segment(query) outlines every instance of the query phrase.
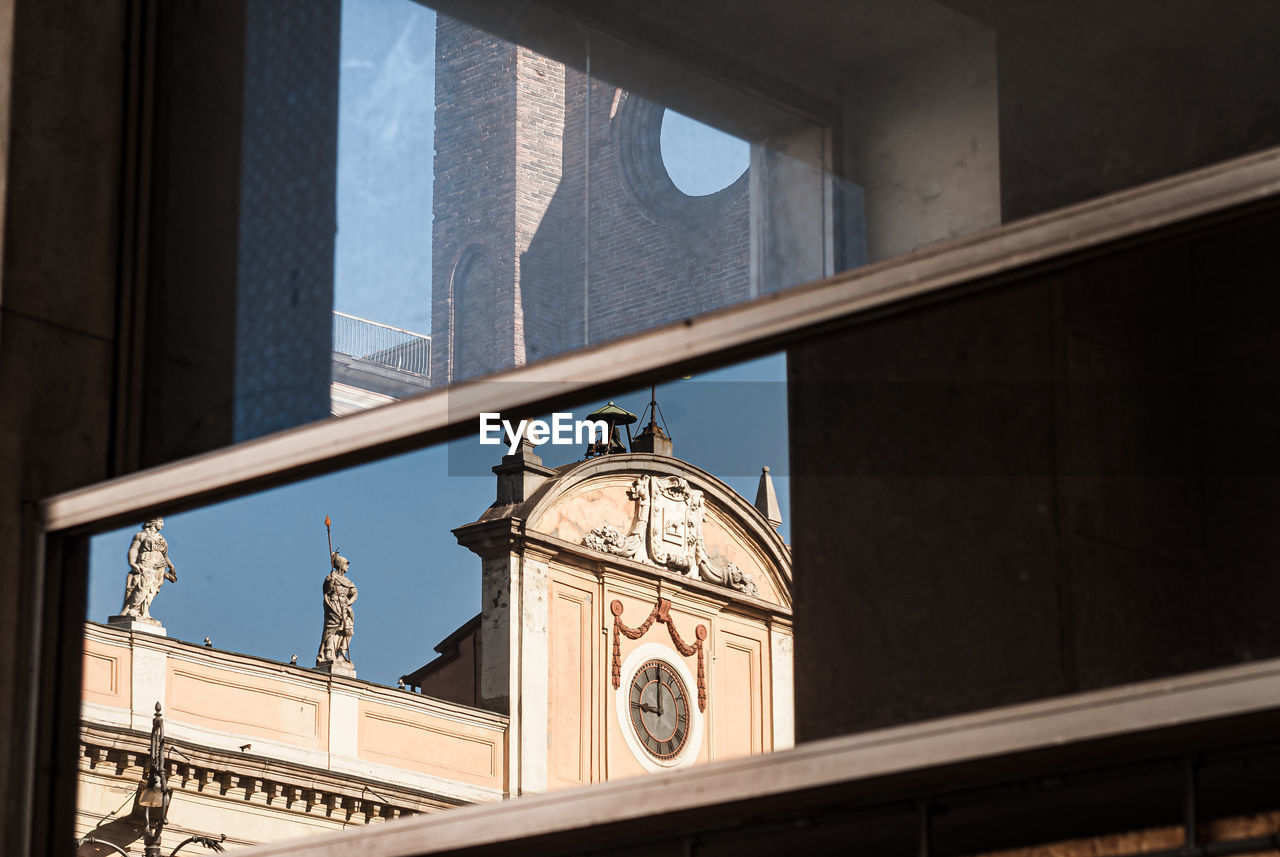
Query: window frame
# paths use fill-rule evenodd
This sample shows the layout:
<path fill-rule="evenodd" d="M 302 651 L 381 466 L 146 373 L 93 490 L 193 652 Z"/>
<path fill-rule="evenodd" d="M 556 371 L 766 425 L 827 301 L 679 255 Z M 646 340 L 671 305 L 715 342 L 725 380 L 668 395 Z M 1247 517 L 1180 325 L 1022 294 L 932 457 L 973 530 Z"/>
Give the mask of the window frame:
<path fill-rule="evenodd" d="M 481 412 L 540 413 L 566 402 L 584 402 L 599 394 L 776 351 L 826 329 L 846 325 L 873 312 L 936 296 L 942 291 L 966 285 L 987 288 L 1031 268 L 1180 225 L 1186 225 L 1280 195 L 1280 151 L 1278 147 L 984 231 L 637 334 L 499 372 L 352 415 L 313 423 L 50 497 L 40 504 L 40 520 L 46 534 L 70 533 L 124 523 L 150 508 L 184 509 L 438 443 L 464 434 Z"/>
<path fill-rule="evenodd" d="M 19 630 L 18 649 L 33 653 L 27 672 L 17 678 L 16 694 L 28 700 L 22 721 L 14 725 L 28 753 L 13 763 L 13 784 L 27 803 L 16 812 L 22 825 L 15 840 L 26 853 L 54 852 L 69 835 L 75 793 L 75 732 L 78 725 L 81 621 L 84 610 L 88 533 L 129 522 L 148 509 L 178 511 L 420 448 L 465 434 L 480 412 L 533 413 L 586 401 L 600 394 L 763 354 L 901 307 L 964 290 L 988 288 L 1025 272 L 1128 242 L 1139 242 L 1280 202 L 1280 147 L 1182 174 L 937 245 L 660 328 L 513 369 L 361 413 L 308 425 L 47 498 L 23 522 L 36 548 L 22 559 L 32 597 L 28 623 Z M 842 750 L 823 762 L 823 753 L 802 747 L 784 754 L 730 763 L 709 773 L 683 772 L 636 785 L 541 798 L 398 825 L 376 841 L 400 843 L 377 854 L 424 853 L 423 825 L 432 825 L 433 837 L 465 825 L 478 832 L 485 811 L 562 826 L 601 812 L 621 812 L 630 789 L 658 796 L 670 777 L 710 777 L 725 784 L 735 781 L 762 794 L 767 784 L 815 766 L 839 776 L 843 766 L 861 764 Z M 913 756 L 920 765 L 937 764 L 966 740 L 962 731 L 929 737 L 940 749 Z M 1252 697 L 1246 692 L 1196 710 L 1220 716 L 1249 711 Z M 1050 717 L 1026 735 L 1026 748 L 1054 744 L 1057 733 Z M 262 854 L 313 851 L 322 843 L 302 840 L 263 849 Z M 830 746 L 853 750 L 865 737 L 852 735 Z M 473 832 L 452 841 L 452 847 L 481 844 Z M 1208 685 L 1232 682 L 1230 671 L 1214 671 Z M 1276 682 L 1274 663 L 1262 665 L 1266 682 Z M 324 839 L 325 847 L 341 849 L 346 839 Z M 1139 693 L 1132 684 L 1119 693 Z M 977 720 L 1000 716 L 984 711 Z"/>
<path fill-rule="evenodd" d="M 1009 776 L 1029 754 L 1041 770 L 1051 756 L 1106 765 L 1115 743 L 1134 733 L 1181 727 L 1182 735 L 1251 715 L 1268 716 L 1273 724 L 1280 709 L 1280 659 L 1128 685 L 801 744 L 792 749 L 590 786 L 409 818 L 387 825 L 264 844 L 253 849 L 256 857 L 310 854 L 319 857 L 347 854 L 357 841 L 363 857 L 412 857 L 486 849 L 518 850 L 532 844 L 540 855 L 595 853 L 601 842 L 650 841 L 653 853 L 674 853 L 658 843 L 705 833 L 750 835 L 750 827 L 784 827 L 838 808 L 854 813 L 859 806 L 880 806 L 937 785 L 920 772 L 945 770 L 946 792 L 988 783 L 985 772 L 995 767 Z"/>

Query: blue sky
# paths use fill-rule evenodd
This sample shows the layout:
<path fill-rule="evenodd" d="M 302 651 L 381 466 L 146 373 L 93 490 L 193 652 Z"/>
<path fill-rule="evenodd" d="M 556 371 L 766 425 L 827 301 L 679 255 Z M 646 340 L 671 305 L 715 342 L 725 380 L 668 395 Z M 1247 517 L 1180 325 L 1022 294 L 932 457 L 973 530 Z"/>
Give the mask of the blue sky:
<path fill-rule="evenodd" d="M 388 685 L 433 657 L 432 646 L 479 610 L 479 560 L 456 544 L 450 530 L 477 518 L 494 499 L 495 479 L 488 470 L 503 450 L 466 440 L 447 448 L 440 446 L 166 518 L 165 532 L 180 581 L 165 585 L 152 610 L 172 637 L 197 642 L 209 635 L 216 647 L 286 661 L 296 653 L 300 664 L 313 665 L 321 624 L 320 585 L 329 568 L 323 518 L 332 517 L 334 545 L 351 559 L 350 576 L 359 588 L 352 656 L 361 677 Z M 335 252 L 335 309 L 419 332 L 430 331 L 432 146 L 434 102 L 434 12 L 410 0 L 344 0 L 339 103 L 338 230 Z M 785 360 L 778 355 L 659 387 L 659 402 L 679 455 L 721 478 L 752 501 L 762 464 L 771 466 L 784 519 L 781 534 L 789 539 Z M 708 194 L 732 182 L 748 166 L 748 144 L 670 112 L 662 123 L 662 150 L 674 182 L 689 195 Z M 120 609 L 130 541 L 138 526 L 99 535 L 91 542 L 89 618 L 101 622 Z M 554 466 L 582 457 L 578 448 L 542 447 L 545 461 Z M 617 403 L 639 414 L 649 399 L 648 389 L 612 396 Z"/>
<path fill-rule="evenodd" d="M 172 637 L 199 643 L 207 635 L 220 648 L 287 662 L 293 653 L 307 667 L 313 664 L 321 626 L 321 584 L 328 570 L 324 517 L 332 517 L 334 545 L 351 559 L 350 575 L 359 590 L 352 656 L 361 678 L 389 685 L 434 656 L 431 647 L 479 610 L 479 559 L 456 544 L 451 529 L 476 519 L 495 498 L 496 483 L 493 475 L 459 475 L 477 470 L 458 463 L 480 460 L 496 464 L 503 450 L 468 439 L 456 442 L 453 456 L 446 446 L 438 446 L 166 518 L 165 534 L 180 580 L 164 586 L 152 608 Z M 789 481 L 787 477 L 785 358 L 780 354 L 658 387 L 659 401 L 679 456 L 719 476 L 747 499 L 754 500 L 761 465 L 771 466 L 784 520 L 780 533 L 789 540 Z M 91 543 L 88 618 L 101 622 L 120 609 L 130 541 L 138 526 L 94 536 Z M 541 446 L 545 462 L 556 465 L 581 458 L 580 448 Z M 612 397 L 619 404 L 639 414 L 648 400 L 648 389 Z M 595 407 L 575 410 L 580 418 Z"/>

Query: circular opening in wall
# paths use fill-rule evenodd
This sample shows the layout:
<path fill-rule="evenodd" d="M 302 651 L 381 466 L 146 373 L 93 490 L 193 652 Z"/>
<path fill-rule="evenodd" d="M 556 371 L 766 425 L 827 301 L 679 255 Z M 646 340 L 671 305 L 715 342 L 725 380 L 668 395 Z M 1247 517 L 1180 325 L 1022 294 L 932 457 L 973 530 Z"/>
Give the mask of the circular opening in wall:
<path fill-rule="evenodd" d="M 660 137 L 660 149 L 663 164 L 674 185 L 683 193 L 692 197 L 707 196 L 726 189 L 741 177 L 749 167 L 750 148 L 747 142 L 667 108 L 662 117 Z"/>

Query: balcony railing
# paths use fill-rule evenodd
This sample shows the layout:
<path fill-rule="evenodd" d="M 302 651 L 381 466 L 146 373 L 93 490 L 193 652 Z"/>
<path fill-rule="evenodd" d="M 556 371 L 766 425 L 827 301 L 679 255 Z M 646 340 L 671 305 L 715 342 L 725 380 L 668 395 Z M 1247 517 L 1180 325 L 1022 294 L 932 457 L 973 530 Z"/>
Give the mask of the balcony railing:
<path fill-rule="evenodd" d="M 431 337 L 335 311 L 333 315 L 333 328 L 332 351 L 399 371 L 429 378 Z"/>

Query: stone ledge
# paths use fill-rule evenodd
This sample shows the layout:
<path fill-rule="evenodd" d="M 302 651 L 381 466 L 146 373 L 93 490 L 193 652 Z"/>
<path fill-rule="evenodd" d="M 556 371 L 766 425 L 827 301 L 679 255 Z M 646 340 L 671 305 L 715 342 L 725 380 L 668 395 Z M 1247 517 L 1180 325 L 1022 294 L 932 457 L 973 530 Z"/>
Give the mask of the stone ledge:
<path fill-rule="evenodd" d="M 237 758 L 225 753 L 167 740 L 166 780 L 175 792 L 202 793 L 206 796 L 270 807 L 279 811 L 305 815 L 341 816 L 346 822 L 374 823 L 466 805 L 467 801 L 410 790 L 399 786 L 258 757 Z M 149 735 L 82 724 L 79 756 L 79 770 L 140 783 L 149 758 Z"/>

